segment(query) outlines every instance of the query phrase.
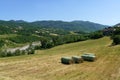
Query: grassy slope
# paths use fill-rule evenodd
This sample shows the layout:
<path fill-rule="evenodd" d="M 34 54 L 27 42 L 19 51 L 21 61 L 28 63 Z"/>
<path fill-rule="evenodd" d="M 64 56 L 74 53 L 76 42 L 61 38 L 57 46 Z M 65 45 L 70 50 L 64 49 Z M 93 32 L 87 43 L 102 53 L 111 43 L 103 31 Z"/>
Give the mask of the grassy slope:
<path fill-rule="evenodd" d="M 119 59 L 120 53 L 120 46 L 115 46 L 109 47 L 112 41 L 107 37 L 104 37 L 104 38 L 96 40 L 90 40 L 76 43 L 61 45 L 63 46 L 58 46 L 54 48 L 47 50 L 36 51 L 36 55 L 26 56 L 12 57 L 8 58 L 4 58 L 0 59 L 0 80 L 120 80 L 120 57 Z M 60 58 L 63 56 L 65 56 L 80 55 L 85 52 L 89 52 L 94 53 L 96 54 L 98 58 L 97 61 L 93 62 L 85 62 L 81 64 L 79 64 L 65 65 L 60 63 Z"/>

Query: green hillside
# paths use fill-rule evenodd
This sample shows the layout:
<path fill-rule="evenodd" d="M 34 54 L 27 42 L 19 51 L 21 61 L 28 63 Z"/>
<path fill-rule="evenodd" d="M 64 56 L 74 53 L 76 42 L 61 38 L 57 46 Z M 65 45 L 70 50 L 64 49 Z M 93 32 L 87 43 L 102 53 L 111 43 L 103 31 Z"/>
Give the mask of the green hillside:
<path fill-rule="evenodd" d="M 120 47 L 119 45 L 115 46 L 110 46 L 112 42 L 109 37 L 105 37 L 103 38 L 94 40 L 90 40 L 79 42 L 68 44 L 63 45 L 55 47 L 50 49 L 44 50 L 38 50 L 35 52 L 36 54 L 29 56 L 30 55 L 14 57 L 2 58 L 0 60 L 0 80 L 120 80 L 120 57 L 119 59 L 120 53 Z M 65 65 L 60 62 L 61 57 L 66 56 L 80 55 L 86 52 L 95 53 L 97 57 L 97 60 L 94 62 L 85 62 L 81 64 L 79 64 Z"/>
<path fill-rule="evenodd" d="M 58 21 L 42 21 L 28 22 L 20 20 L 15 21 L 15 20 L 6 21 L 2 20 L 0 20 L 0 50 L 1 48 L 5 49 L 13 47 L 18 47 L 24 44 L 29 43 L 35 42 L 37 41 L 41 41 L 42 46 L 40 47 L 39 48 L 39 49 L 44 48 L 42 49 L 49 48 L 59 45 L 63 44 L 76 42 L 86 40 L 93 38 L 98 38 L 103 37 L 103 36 L 102 32 L 98 31 L 94 33 L 87 33 L 89 32 L 99 30 L 104 28 L 107 27 L 107 26 L 94 23 L 86 21 L 74 21 L 70 22 Z"/>
<path fill-rule="evenodd" d="M 109 26 L 100 24 L 87 21 L 74 21 L 70 22 L 62 21 L 54 21 L 50 20 L 52 21 L 36 21 L 31 23 L 37 26 L 42 26 L 48 28 L 52 28 L 50 27 L 54 28 L 63 29 L 69 31 L 76 31 L 89 32 L 100 30 L 106 28 L 104 27 L 108 27 Z"/>
<path fill-rule="evenodd" d="M 48 31 L 52 33 L 59 33 L 57 34 L 68 33 L 69 31 L 86 32 L 90 32 L 100 30 L 106 28 L 104 27 L 108 27 L 108 26 L 95 23 L 87 21 L 74 21 L 70 22 L 60 21 L 42 21 L 28 22 L 20 20 L 12 20 L 8 21 L 0 20 L 0 34 L 8 34 L 13 33 L 11 34 L 15 33 L 14 34 L 18 33 L 16 34 L 20 33 L 18 34 L 25 33 L 27 30 L 27 33 L 38 33 L 38 32 L 42 34 L 41 32 L 46 31 L 44 32 Z"/>

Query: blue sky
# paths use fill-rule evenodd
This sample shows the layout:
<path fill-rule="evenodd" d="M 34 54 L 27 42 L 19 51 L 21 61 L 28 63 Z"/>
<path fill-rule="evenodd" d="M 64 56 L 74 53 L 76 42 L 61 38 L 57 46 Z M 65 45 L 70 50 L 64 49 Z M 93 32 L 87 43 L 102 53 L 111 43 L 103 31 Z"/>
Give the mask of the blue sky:
<path fill-rule="evenodd" d="M 3 20 L 13 20 L 11 19 L 18 20 L 32 21 L 41 20 L 59 20 L 68 21 L 79 20 L 90 21 L 103 24 L 109 25 L 113 25 L 119 23 L 120 23 L 120 0 L 0 0 L 0 19 Z"/>

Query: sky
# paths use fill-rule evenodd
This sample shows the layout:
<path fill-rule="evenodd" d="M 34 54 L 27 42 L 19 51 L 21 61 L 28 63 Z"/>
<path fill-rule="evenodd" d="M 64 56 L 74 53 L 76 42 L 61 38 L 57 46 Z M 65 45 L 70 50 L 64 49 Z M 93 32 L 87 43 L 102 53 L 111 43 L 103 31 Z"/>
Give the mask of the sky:
<path fill-rule="evenodd" d="M 120 0 L 0 0 L 0 20 L 23 20 L 31 22 L 33 21 L 44 20 L 56 20 L 69 21 L 78 20 L 89 21 L 102 24 L 109 25 L 114 25 L 118 23 L 120 23 Z"/>

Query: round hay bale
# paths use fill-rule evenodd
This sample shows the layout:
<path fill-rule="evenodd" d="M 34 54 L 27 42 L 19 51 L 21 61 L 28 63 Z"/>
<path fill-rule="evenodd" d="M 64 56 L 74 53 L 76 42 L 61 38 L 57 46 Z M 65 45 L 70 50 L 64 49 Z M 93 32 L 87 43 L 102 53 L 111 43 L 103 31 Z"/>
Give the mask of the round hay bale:
<path fill-rule="evenodd" d="M 72 56 L 72 60 L 73 59 L 75 63 L 83 63 L 83 61 L 82 57 L 78 56 Z"/>
<path fill-rule="evenodd" d="M 70 57 L 62 57 L 61 59 L 61 63 L 66 64 L 70 64 L 74 63 L 73 59 Z"/>

